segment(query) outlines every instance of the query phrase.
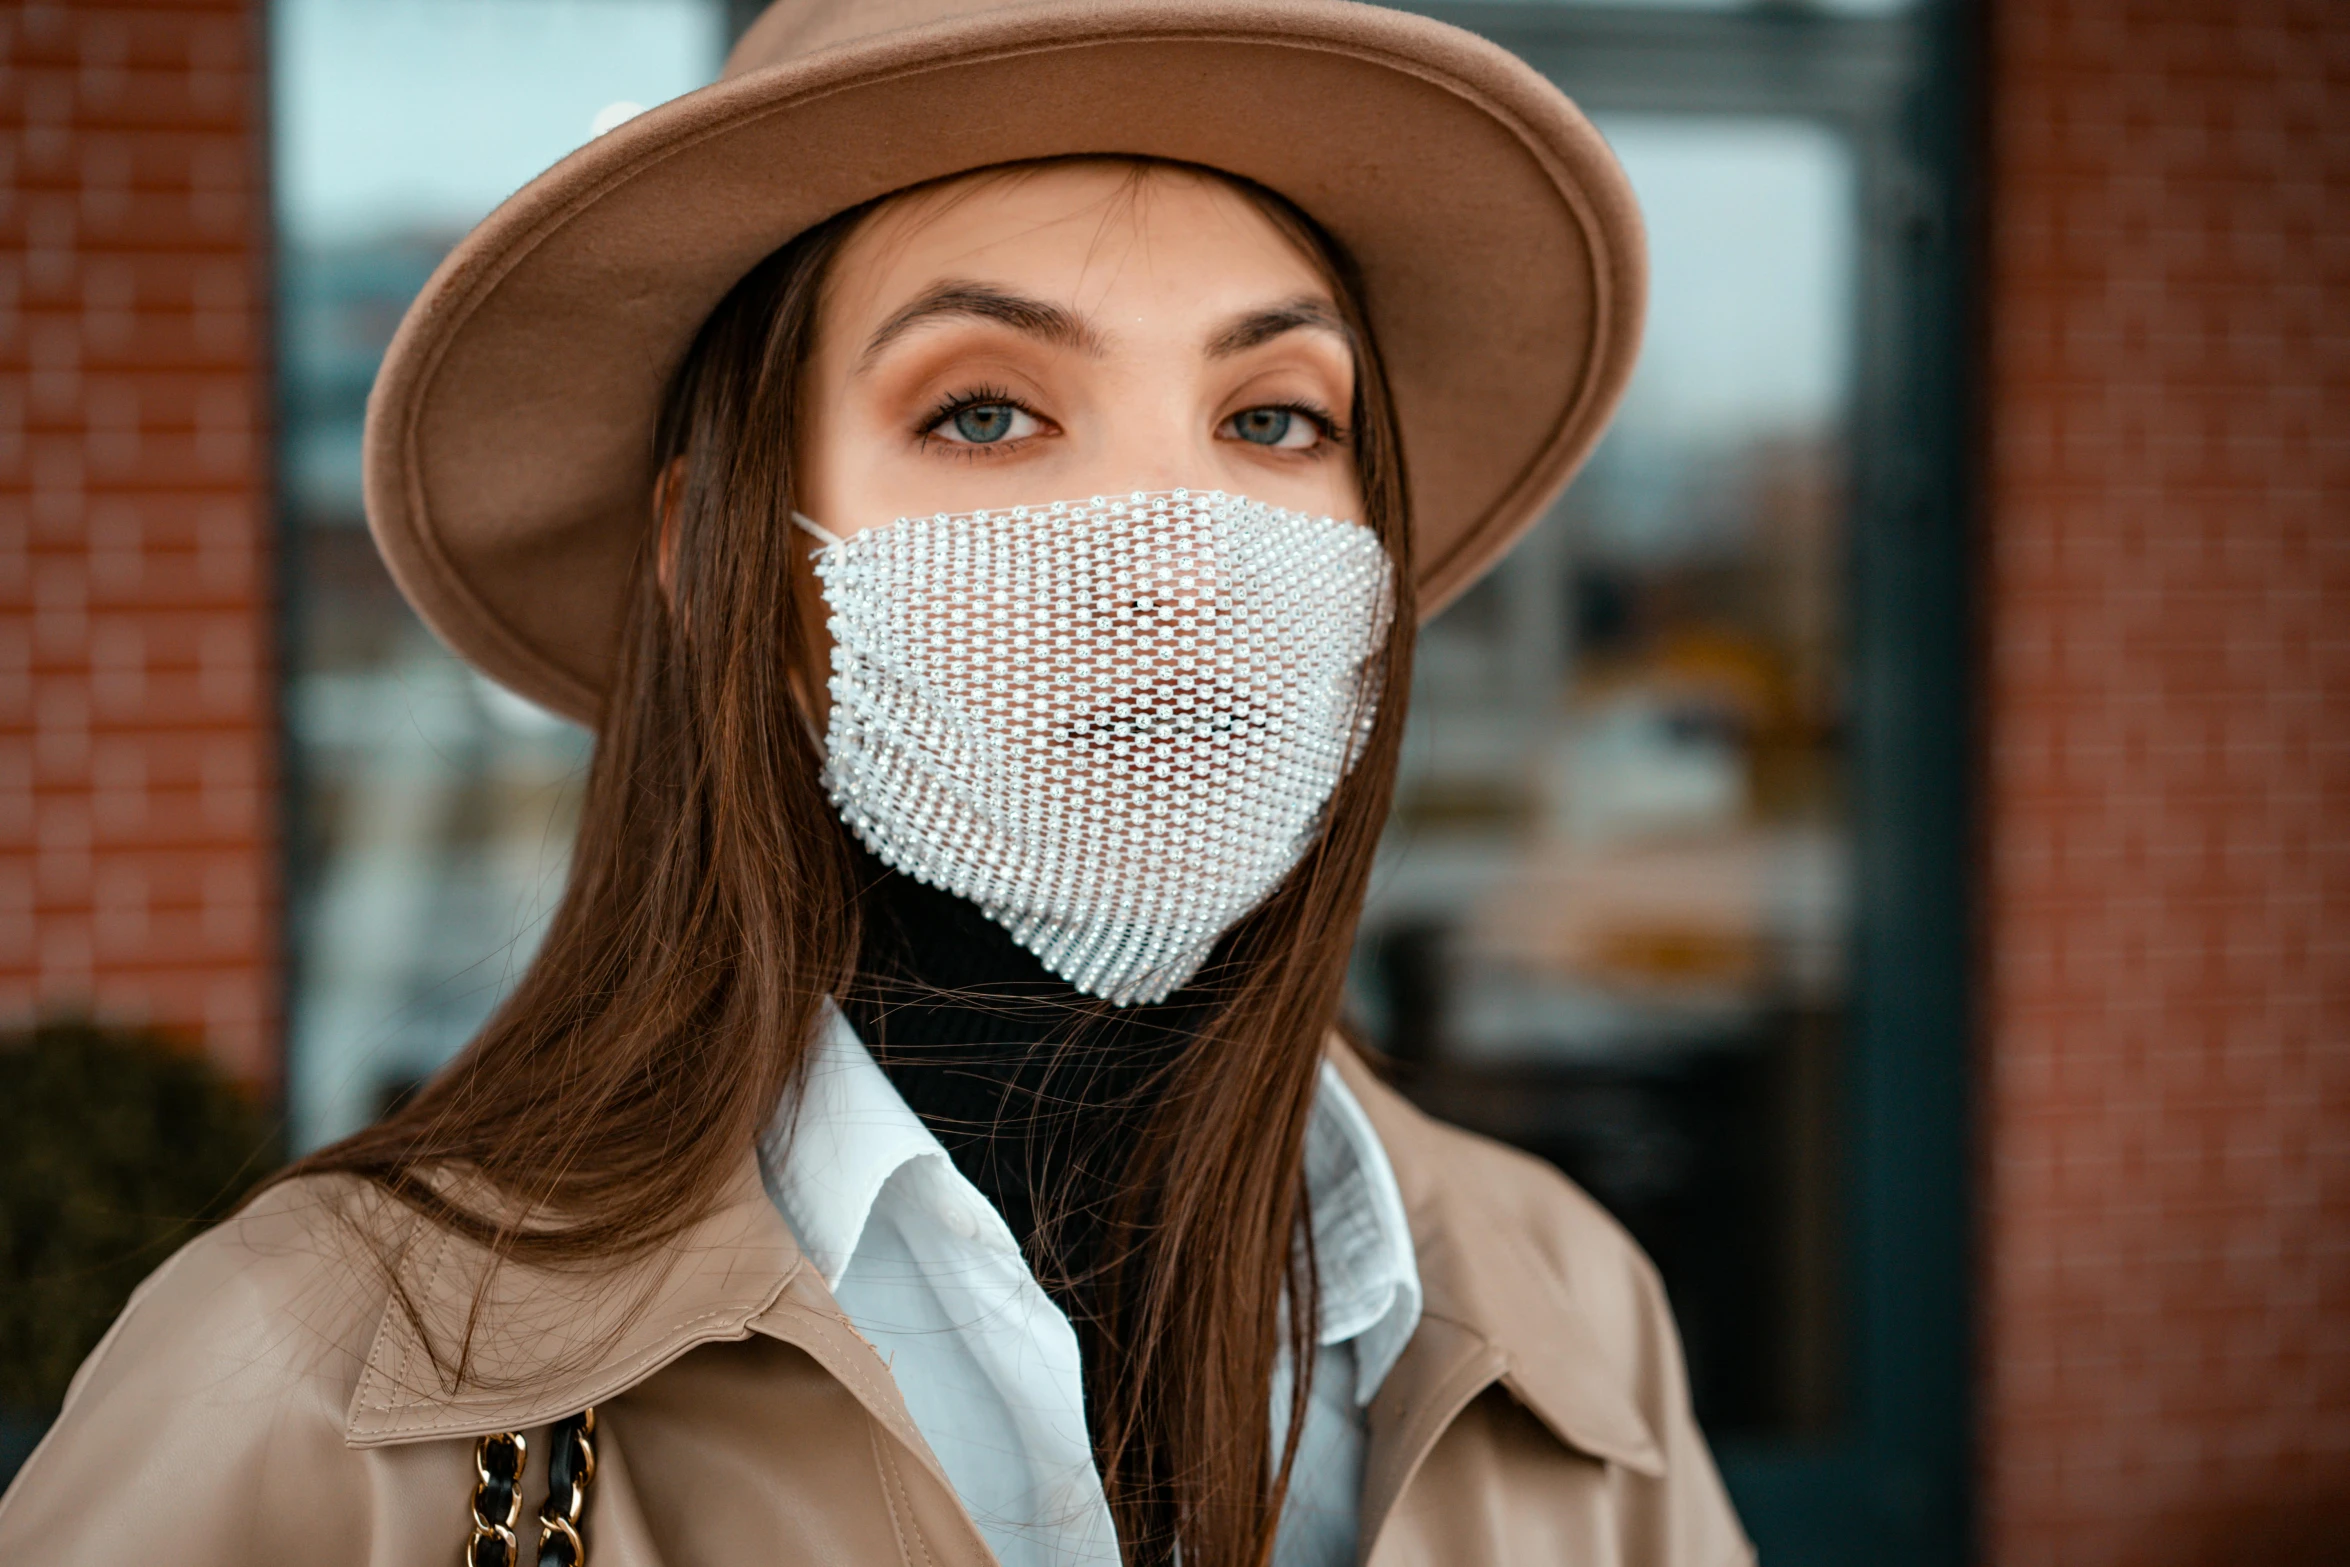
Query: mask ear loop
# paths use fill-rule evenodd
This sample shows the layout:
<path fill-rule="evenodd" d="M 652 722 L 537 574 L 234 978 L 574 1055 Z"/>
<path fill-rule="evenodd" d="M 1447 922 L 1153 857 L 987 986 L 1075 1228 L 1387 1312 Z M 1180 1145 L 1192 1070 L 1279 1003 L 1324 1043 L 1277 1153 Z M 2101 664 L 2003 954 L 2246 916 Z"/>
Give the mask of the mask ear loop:
<path fill-rule="evenodd" d="M 825 548 L 840 547 L 845 541 L 833 534 L 802 512 L 794 509 L 790 514 L 792 521 L 803 530 L 819 540 Z"/>
<path fill-rule="evenodd" d="M 789 514 L 795 525 L 818 540 L 823 549 L 840 548 L 845 541 L 828 531 L 805 514 L 795 509 Z M 795 702 L 803 727 L 821 755 L 827 749 L 827 737 L 817 722 L 807 702 Z M 822 553 L 821 549 L 810 553 Z"/>

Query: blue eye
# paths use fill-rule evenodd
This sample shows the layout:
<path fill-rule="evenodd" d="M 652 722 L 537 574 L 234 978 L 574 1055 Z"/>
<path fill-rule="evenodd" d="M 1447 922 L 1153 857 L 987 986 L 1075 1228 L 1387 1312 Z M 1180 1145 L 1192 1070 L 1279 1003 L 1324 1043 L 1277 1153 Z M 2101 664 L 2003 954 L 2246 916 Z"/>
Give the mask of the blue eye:
<path fill-rule="evenodd" d="M 939 411 L 924 434 L 949 445 L 979 447 L 1000 445 L 1047 432 L 1045 423 L 1015 402 L 992 399 L 971 401 Z"/>
<path fill-rule="evenodd" d="M 1235 433 L 1239 439 L 1264 446 L 1279 446 L 1288 438 L 1298 417 L 1290 410 L 1278 408 L 1259 408 L 1249 410 L 1235 416 L 1233 423 Z"/>
<path fill-rule="evenodd" d="M 1327 438 L 1337 438 L 1325 422 L 1306 409 L 1273 405 L 1246 409 L 1228 418 L 1218 430 L 1219 436 L 1273 449 L 1300 451 L 1316 448 Z"/>
<path fill-rule="evenodd" d="M 1010 404 L 978 404 L 957 410 L 951 420 L 958 437 L 972 444 L 993 444 L 1005 438 L 1012 430 L 1018 410 Z"/>

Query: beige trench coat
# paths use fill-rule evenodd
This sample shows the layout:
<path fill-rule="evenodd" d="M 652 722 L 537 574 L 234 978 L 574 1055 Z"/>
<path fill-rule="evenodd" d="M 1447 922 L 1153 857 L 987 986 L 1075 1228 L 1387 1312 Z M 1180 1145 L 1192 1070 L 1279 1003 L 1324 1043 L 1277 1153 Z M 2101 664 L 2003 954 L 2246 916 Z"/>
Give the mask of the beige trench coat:
<path fill-rule="evenodd" d="M 992 1558 L 912 1422 L 884 1364 L 845 1320 L 768 1199 L 747 1152 L 732 1198 L 657 1260 L 596 1277 L 509 1266 L 482 1300 L 472 1378 L 453 1394 L 336 1211 L 410 1234 L 397 1274 L 436 1332 L 454 1336 L 482 1278 L 482 1254 L 335 1180 L 289 1183 L 189 1245 L 149 1278 L 77 1376 L 58 1421 L 0 1503 L 0 1561 L 21 1567 L 169 1562 L 178 1567 L 327 1563 L 374 1567 L 457 1567 L 468 1532 L 475 1437 L 496 1430 L 535 1431 L 589 1404 L 599 1408 L 599 1462 L 585 1524 L 593 1567 L 778 1567 L 806 1563 L 978 1567 Z M 1341 1048 L 1337 1059 L 1390 1153 L 1409 1215 L 1427 1300 L 1423 1322 L 1371 1407 L 1361 1540 L 1371 1564 L 1573 1564 L 1577 1567 L 1730 1567 L 1753 1560 L 1690 1412 L 1676 1336 L 1653 1269 L 1599 1207 L 1545 1165 L 1423 1117 Z M 545 1491 L 545 1440 L 533 1441 L 524 1490 L 526 1527 Z"/>

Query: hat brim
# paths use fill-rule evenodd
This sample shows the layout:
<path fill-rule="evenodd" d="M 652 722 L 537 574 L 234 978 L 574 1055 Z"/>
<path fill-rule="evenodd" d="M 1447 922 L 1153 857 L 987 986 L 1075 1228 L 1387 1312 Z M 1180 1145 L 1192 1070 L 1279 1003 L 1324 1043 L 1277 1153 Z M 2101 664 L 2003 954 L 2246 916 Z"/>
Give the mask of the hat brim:
<path fill-rule="evenodd" d="M 665 389 L 708 312 L 761 259 L 816 221 L 887 193 L 982 166 L 1086 152 L 1180 160 L 1230 171 L 1282 193 L 1317 220 L 1355 255 L 1404 434 L 1422 615 L 1463 590 L 1540 515 L 1596 442 L 1636 359 L 1646 277 L 1642 234 L 1631 188 L 1598 133 L 1551 84 L 1499 47 L 1429 19 L 1331 0 L 1276 5 L 1149 0 L 1015 9 L 887 34 L 736 76 L 653 109 L 573 153 L 499 207 L 448 255 L 400 325 L 369 401 L 364 460 L 368 520 L 395 579 L 428 623 L 473 666 L 536 703 L 592 724 L 613 668 L 628 576 L 650 522 L 654 428 Z"/>

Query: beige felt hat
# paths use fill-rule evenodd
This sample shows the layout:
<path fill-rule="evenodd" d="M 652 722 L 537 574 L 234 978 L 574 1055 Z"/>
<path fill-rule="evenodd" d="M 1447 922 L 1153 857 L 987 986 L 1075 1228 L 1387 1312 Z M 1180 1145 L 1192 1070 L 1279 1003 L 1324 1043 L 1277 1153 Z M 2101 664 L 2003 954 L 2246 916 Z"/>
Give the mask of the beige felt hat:
<path fill-rule="evenodd" d="M 1002 6 L 983 0 L 778 0 L 739 41 L 718 83 L 646 112 L 570 155 L 494 211 L 445 260 L 408 313 L 389 350 L 367 410 L 364 488 L 370 524 L 394 577 L 428 623 L 480 670 L 541 705 L 592 722 L 615 656 L 626 575 L 650 518 L 653 430 L 665 387 L 706 315 L 756 262 L 818 220 L 897 189 L 990 164 L 1085 152 L 1197 162 L 1248 177 L 1294 200 L 1356 256 L 1399 411 L 1411 479 L 1421 606 L 1429 613 L 1476 579 L 1541 513 L 1598 439 L 1636 358 L 1645 287 L 1644 242 L 1631 189 L 1599 134 L 1552 85 L 1503 49 L 1439 22 L 1340 0 L 1106 0 Z"/>

